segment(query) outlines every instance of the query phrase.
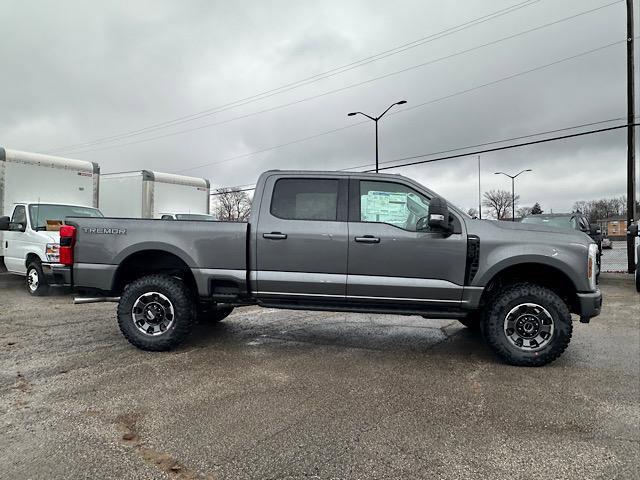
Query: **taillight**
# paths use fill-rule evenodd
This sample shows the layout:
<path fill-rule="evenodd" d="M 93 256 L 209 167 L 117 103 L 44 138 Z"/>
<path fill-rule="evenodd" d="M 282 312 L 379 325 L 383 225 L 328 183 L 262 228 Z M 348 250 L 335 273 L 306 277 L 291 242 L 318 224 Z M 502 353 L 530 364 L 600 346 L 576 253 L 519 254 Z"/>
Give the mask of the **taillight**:
<path fill-rule="evenodd" d="M 59 235 L 60 233 L 59 263 L 70 266 L 74 264 L 73 248 L 75 244 L 76 236 L 76 227 L 68 225 L 64 225 L 60 227 Z"/>

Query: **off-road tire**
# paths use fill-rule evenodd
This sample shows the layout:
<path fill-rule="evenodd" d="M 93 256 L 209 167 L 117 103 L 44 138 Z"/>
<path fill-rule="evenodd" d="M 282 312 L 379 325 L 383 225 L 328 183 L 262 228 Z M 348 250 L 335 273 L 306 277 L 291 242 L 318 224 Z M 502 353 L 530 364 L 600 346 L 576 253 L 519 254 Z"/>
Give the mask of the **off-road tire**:
<path fill-rule="evenodd" d="M 572 335 L 572 319 L 566 304 L 557 294 L 547 288 L 531 283 L 518 283 L 504 288 L 491 300 L 487 314 L 481 324 L 483 334 L 487 342 L 497 355 L 511 365 L 535 367 L 546 365 L 559 357 L 568 346 Z M 524 303 L 533 303 L 545 308 L 552 318 L 554 330 L 550 338 L 543 348 L 537 351 L 525 351 L 510 342 L 505 331 L 505 318 L 514 307 Z"/>
<path fill-rule="evenodd" d="M 27 267 L 25 283 L 28 293 L 33 296 L 46 296 L 49 292 L 49 286 L 43 272 L 40 261 L 36 260 L 30 263 Z M 34 273 L 37 277 L 37 286 L 34 290 L 32 284 Z"/>
<path fill-rule="evenodd" d="M 193 296 L 181 280 L 167 275 L 155 274 L 143 277 L 127 285 L 118 304 L 117 314 L 119 327 L 122 333 L 129 342 L 140 349 L 150 351 L 166 351 L 176 347 L 188 336 L 192 328 L 195 311 Z M 140 331 L 134 322 L 132 310 L 137 299 L 148 292 L 157 292 L 165 296 L 171 303 L 174 311 L 173 322 L 164 332 L 155 336 L 148 335 Z"/>
<path fill-rule="evenodd" d="M 217 323 L 223 320 L 230 315 L 233 311 L 235 307 L 223 307 L 217 308 L 214 306 L 210 308 L 205 308 L 199 309 L 197 317 L 199 322 L 206 323 Z"/>

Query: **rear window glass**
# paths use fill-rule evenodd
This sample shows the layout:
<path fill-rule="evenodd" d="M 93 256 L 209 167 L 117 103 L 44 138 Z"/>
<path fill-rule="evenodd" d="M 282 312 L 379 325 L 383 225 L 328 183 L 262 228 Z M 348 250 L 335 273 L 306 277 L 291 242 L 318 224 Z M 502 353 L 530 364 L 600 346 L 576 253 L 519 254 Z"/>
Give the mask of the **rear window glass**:
<path fill-rule="evenodd" d="M 294 220 L 306 220 L 337 221 L 338 189 L 338 180 L 326 179 L 302 179 L 292 178 L 278 180 L 275 185 L 271 205 L 271 214 L 279 218 Z"/>

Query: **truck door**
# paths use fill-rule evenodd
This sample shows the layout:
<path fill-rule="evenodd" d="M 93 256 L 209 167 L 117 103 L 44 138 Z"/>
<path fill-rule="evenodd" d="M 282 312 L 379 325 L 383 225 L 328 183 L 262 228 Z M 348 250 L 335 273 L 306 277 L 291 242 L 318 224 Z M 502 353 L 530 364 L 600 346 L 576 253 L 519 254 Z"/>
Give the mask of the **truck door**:
<path fill-rule="evenodd" d="M 302 177 L 273 175 L 266 179 L 256 230 L 256 274 L 258 296 L 280 298 L 286 297 L 297 298 L 344 298 L 346 286 L 347 252 L 347 196 L 348 182 L 346 178 L 310 175 Z"/>
<path fill-rule="evenodd" d="M 4 259 L 7 270 L 14 273 L 26 274 L 26 268 L 25 263 L 26 257 L 25 248 L 27 244 L 27 232 L 26 234 L 27 222 L 26 207 L 23 205 L 17 205 L 14 209 L 11 219 L 10 230 L 3 233 L 3 240 L 5 243 L 5 255 Z"/>
<path fill-rule="evenodd" d="M 429 199 L 427 195 L 418 191 L 409 184 L 398 181 L 376 181 L 352 179 L 350 184 L 347 298 L 354 301 L 414 302 L 418 305 L 458 305 L 462 298 L 466 261 L 466 236 L 463 231 L 464 225 L 458 218 L 458 230 L 462 232 L 446 236 L 441 233 L 416 231 L 416 225 L 419 219 L 428 215 Z"/>

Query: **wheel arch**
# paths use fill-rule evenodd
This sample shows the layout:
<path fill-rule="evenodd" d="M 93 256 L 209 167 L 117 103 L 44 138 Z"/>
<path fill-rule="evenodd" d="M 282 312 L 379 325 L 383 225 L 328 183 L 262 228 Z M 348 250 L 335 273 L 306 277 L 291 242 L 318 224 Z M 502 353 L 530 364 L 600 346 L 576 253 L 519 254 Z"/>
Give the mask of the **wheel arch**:
<path fill-rule="evenodd" d="M 527 282 L 539 285 L 548 288 L 561 297 L 573 313 L 576 309 L 576 304 L 577 298 L 576 294 L 579 290 L 570 276 L 564 271 L 556 266 L 546 263 L 531 261 L 506 265 L 501 268 L 496 270 L 487 282 L 480 299 L 480 305 L 486 305 L 497 292 L 506 285 L 522 282 Z"/>
<path fill-rule="evenodd" d="M 187 286 L 190 290 L 195 291 L 196 287 L 196 283 L 194 275 L 186 261 L 176 253 L 161 249 L 142 249 L 130 253 L 119 262 L 112 283 L 112 291 L 116 294 L 121 294 L 126 285 L 131 282 L 145 276 L 155 274 L 165 274 L 180 278 Z"/>

